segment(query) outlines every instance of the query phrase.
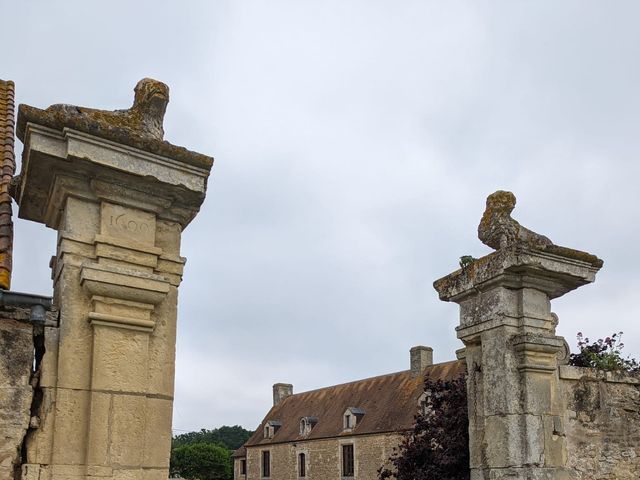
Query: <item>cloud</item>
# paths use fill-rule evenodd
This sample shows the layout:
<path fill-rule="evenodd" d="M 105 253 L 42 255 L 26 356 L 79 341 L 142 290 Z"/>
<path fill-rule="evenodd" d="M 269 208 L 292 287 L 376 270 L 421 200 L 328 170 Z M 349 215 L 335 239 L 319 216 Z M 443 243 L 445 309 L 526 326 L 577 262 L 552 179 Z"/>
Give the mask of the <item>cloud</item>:
<path fill-rule="evenodd" d="M 623 329 L 628 353 L 640 356 L 640 332 L 634 327 L 638 312 L 634 299 L 640 260 L 633 249 L 640 232 L 639 137 L 639 34 L 635 24 L 640 8 L 635 2 L 517 2 L 298 2 L 281 0 L 230 2 L 110 2 L 101 6 L 82 2 L 26 2 L 11 5 L 15 30 L 8 32 L 21 46 L 3 54 L 3 74 L 16 80 L 18 100 L 39 106 L 62 102 L 105 108 L 128 107 L 136 80 L 151 75 L 170 83 L 172 99 L 166 116 L 166 139 L 216 157 L 205 205 L 184 234 L 183 253 L 189 259 L 180 295 L 175 428 L 194 429 L 240 423 L 253 429 L 271 404 L 271 383 L 292 382 L 298 391 L 408 368 L 408 348 L 418 343 L 434 346 L 436 361 L 451 359 L 460 342 L 455 339 L 457 305 L 440 303 L 430 283 L 456 268 L 459 255 L 488 253 L 475 234 L 486 196 L 498 188 L 512 189 L 519 199 L 515 215 L 522 223 L 564 245 L 592 251 L 606 260 L 596 283 L 553 302 L 560 319 L 559 332 L 571 340 L 578 330 L 598 337 Z M 46 266 L 56 240 L 40 226 L 18 222 L 15 289 L 44 292 L 50 284 Z"/>

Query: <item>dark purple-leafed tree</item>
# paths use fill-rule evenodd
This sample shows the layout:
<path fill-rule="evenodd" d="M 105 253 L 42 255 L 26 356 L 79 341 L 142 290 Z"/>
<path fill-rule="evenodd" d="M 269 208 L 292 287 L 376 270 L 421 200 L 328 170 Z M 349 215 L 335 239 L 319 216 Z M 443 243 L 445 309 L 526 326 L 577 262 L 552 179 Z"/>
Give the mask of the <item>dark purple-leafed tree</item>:
<path fill-rule="evenodd" d="M 425 384 L 426 397 L 423 407 L 417 416 L 413 429 L 406 433 L 403 441 L 390 459 L 390 466 L 381 468 L 378 472 L 380 480 L 396 478 L 400 480 L 466 480 L 470 479 L 469 462 L 469 446 L 466 377 L 461 377 L 454 380 L 441 380 L 433 381 L 426 377 Z"/>

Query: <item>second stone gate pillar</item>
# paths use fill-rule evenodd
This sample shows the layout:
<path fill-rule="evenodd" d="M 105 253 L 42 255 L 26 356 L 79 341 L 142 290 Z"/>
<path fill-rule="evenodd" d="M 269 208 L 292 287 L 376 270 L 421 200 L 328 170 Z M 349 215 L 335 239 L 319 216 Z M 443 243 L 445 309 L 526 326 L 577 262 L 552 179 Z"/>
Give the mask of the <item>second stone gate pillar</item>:
<path fill-rule="evenodd" d="M 434 283 L 441 300 L 457 302 L 460 306 L 460 324 L 457 328 L 457 336 L 465 343 L 468 372 L 471 480 L 525 479 L 532 480 L 554 480 L 567 479 L 564 429 L 565 417 L 559 387 L 558 364 L 568 357 L 568 348 L 563 338 L 556 335 L 557 316 L 551 312 L 550 301 L 594 280 L 603 262 L 590 254 L 554 245 L 546 238 L 524 228 L 509 216 L 516 199 L 508 192 L 497 192 L 489 197 L 485 214 L 479 228 L 479 238 L 498 251 L 478 259 L 462 258 L 462 268 Z"/>
<path fill-rule="evenodd" d="M 54 106 L 44 111 L 24 106 L 19 111 L 18 132 L 25 145 L 22 171 L 16 195 L 20 208 L 19 217 L 40 222 L 58 231 L 57 253 L 52 262 L 55 301 L 60 309 L 60 330 L 48 332 L 39 387 L 42 400 L 36 412 L 39 418 L 26 440 L 26 459 L 22 476 L 28 479 L 106 478 L 123 479 L 166 479 L 168 475 L 174 381 L 175 345 L 178 290 L 185 261 L 180 255 L 181 232 L 196 215 L 204 198 L 212 159 L 162 141 L 162 119 L 168 98 L 167 86 L 147 78 L 137 85 L 135 105 L 127 111 L 105 112 L 78 107 Z"/>

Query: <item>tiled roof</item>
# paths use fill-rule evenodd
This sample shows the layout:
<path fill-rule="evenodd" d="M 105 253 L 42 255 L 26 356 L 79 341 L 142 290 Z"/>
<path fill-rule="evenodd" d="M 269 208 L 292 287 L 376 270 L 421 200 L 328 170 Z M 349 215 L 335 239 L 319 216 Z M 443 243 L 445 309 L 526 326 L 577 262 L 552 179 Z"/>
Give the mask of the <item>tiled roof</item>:
<path fill-rule="evenodd" d="M 411 370 L 371 378 L 292 395 L 284 399 L 270 410 L 252 437 L 245 443 L 245 447 L 332 437 L 406 431 L 412 427 L 415 415 L 418 411 L 418 399 L 423 392 L 424 376 L 428 375 L 432 380 L 456 378 L 467 370 L 462 360 L 428 366 L 421 375 L 412 375 Z M 354 430 L 343 431 L 343 415 L 349 406 L 365 411 Z M 300 436 L 299 419 L 310 416 L 318 417 L 318 422 L 307 436 Z M 271 439 L 264 439 L 264 426 L 270 421 L 282 421 L 282 425 L 275 433 Z"/>
<path fill-rule="evenodd" d="M 11 198 L 9 194 L 9 186 L 15 171 L 14 128 L 15 109 L 14 104 L 14 82 L 0 80 L 0 289 L 9 289 L 12 269 L 12 253 L 13 231 Z"/>
<path fill-rule="evenodd" d="M 243 446 L 239 448 L 232 453 L 232 458 L 239 458 L 246 457 L 246 448 Z"/>

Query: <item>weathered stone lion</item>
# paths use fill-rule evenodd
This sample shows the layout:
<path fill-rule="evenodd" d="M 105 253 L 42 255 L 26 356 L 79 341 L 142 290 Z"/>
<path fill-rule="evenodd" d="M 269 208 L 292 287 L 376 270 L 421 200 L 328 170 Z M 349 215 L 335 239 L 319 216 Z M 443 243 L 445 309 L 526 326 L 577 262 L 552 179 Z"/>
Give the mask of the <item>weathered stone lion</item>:
<path fill-rule="evenodd" d="M 66 130 L 85 133 L 101 139 L 136 148 L 140 150 L 209 170 L 213 162 L 213 158 L 172 144 L 164 140 L 163 120 L 169 100 L 169 88 L 165 83 L 149 78 L 144 78 L 137 83 L 134 89 L 135 94 L 133 104 L 129 109 L 110 111 L 64 104 L 55 104 L 43 109 L 23 104 L 19 105 L 16 129 L 16 134 L 21 141 L 25 142 L 29 123 L 35 126 L 49 128 L 57 131 L 64 136 Z M 17 189 L 13 188 L 13 195 L 18 195 Z"/>
<path fill-rule="evenodd" d="M 164 115 L 169 101 L 169 87 L 162 82 L 148 78 L 144 78 L 138 82 L 134 90 L 134 101 L 131 108 L 122 110 L 109 111 L 64 104 L 55 104 L 43 110 L 26 105 L 20 105 L 19 110 L 17 129 L 17 136 L 23 141 L 27 123 L 31 122 L 60 130 L 64 128 L 69 128 L 91 134 L 125 144 L 144 147 L 148 141 L 157 141 L 162 142 L 164 137 L 163 124 Z"/>
<path fill-rule="evenodd" d="M 486 208 L 478 227 L 478 236 L 481 241 L 488 246 L 497 250 L 517 243 L 521 243 L 536 248 L 543 248 L 553 244 L 550 239 L 542 235 L 536 233 L 522 226 L 515 220 L 510 215 L 516 204 L 516 196 L 511 192 L 499 190 L 488 196 L 486 203 Z"/>
<path fill-rule="evenodd" d="M 64 104 L 57 104 L 49 107 L 44 111 L 66 125 L 73 124 L 77 126 L 99 124 L 112 127 L 126 129 L 142 137 L 162 140 L 164 136 L 163 121 L 165 113 L 169 100 L 169 87 L 162 82 L 148 78 L 144 78 L 138 82 L 134 90 L 134 101 L 132 107 L 128 109 L 109 111 Z"/>

